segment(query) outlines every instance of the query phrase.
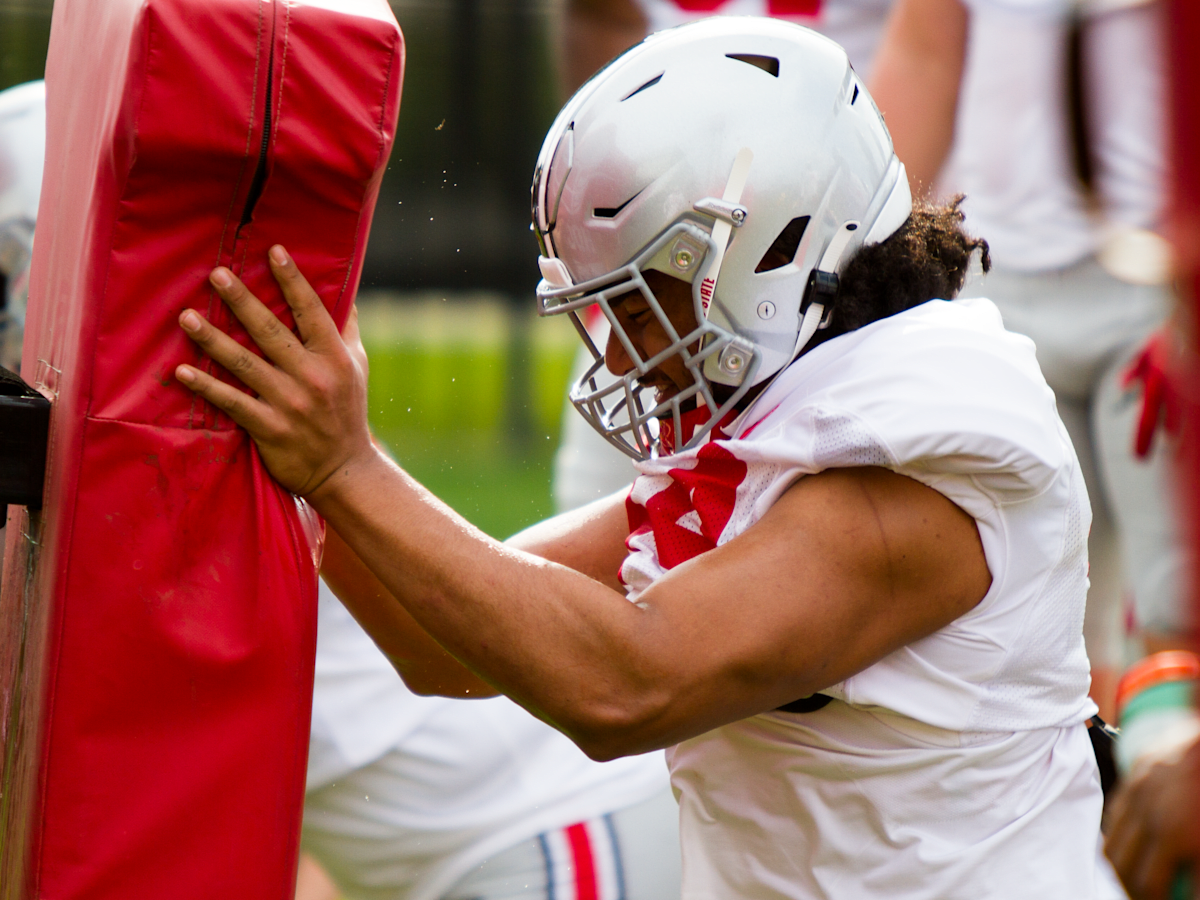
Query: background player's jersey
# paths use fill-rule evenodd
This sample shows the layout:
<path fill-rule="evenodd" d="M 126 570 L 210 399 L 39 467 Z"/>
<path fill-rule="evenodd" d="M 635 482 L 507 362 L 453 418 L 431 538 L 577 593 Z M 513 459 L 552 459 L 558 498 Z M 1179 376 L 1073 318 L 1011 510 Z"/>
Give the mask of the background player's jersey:
<path fill-rule="evenodd" d="M 1161 222 L 1163 193 L 1165 124 L 1165 59 L 1160 14 L 1154 3 L 1128 2 L 1132 9 L 1088 15 L 1089 4 L 1062 0 L 963 0 L 970 12 L 967 52 L 960 89 L 953 152 L 939 181 L 939 194 L 964 193 L 968 227 L 989 240 L 993 261 L 1002 269 L 1036 271 L 1066 267 L 1099 250 L 1120 229 L 1155 229 Z M 1068 39 L 1075 14 L 1081 14 L 1083 108 L 1098 204 L 1093 210 L 1080 189 L 1072 156 Z"/>
<path fill-rule="evenodd" d="M 649 33 L 711 15 L 744 15 L 767 16 L 792 21 L 819 31 L 843 46 L 860 77 L 868 79 L 870 63 L 881 36 L 886 17 L 893 0 L 637 0 L 647 21 Z"/>
<path fill-rule="evenodd" d="M 938 898 L 942 897 L 1095 897 L 1101 795 L 1084 720 L 1093 713 L 1081 632 L 1087 577 L 1085 540 L 1091 515 L 1078 464 L 1027 339 L 1004 331 L 994 305 L 985 300 L 929 302 L 818 346 L 787 369 L 756 403 L 700 447 L 636 465 L 641 472 L 630 493 L 630 553 L 621 572 L 632 600 L 674 565 L 734 538 L 753 526 L 796 479 L 833 467 L 881 466 L 913 478 L 942 493 L 975 518 L 992 578 L 991 588 L 975 610 L 825 691 L 836 701 L 811 714 L 767 713 L 713 730 L 668 750 L 673 784 L 681 802 L 685 895 L 696 896 Z"/>

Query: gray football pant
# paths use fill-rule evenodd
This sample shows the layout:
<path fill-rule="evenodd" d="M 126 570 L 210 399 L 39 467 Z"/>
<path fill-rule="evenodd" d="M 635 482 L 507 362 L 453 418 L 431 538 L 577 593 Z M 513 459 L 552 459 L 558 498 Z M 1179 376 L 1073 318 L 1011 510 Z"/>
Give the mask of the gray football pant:
<path fill-rule="evenodd" d="M 604 866 L 605 875 L 596 879 L 597 900 L 674 900 L 680 897 L 680 856 L 678 834 L 679 806 L 668 788 L 651 799 L 604 817 L 605 829 L 592 828 L 593 835 L 606 842 L 605 857 L 615 863 Z M 570 860 L 552 850 L 547 839 L 551 835 L 539 835 L 495 856 L 478 866 L 444 895 L 443 900 L 575 900 L 581 892 L 576 882 L 579 876 Z"/>

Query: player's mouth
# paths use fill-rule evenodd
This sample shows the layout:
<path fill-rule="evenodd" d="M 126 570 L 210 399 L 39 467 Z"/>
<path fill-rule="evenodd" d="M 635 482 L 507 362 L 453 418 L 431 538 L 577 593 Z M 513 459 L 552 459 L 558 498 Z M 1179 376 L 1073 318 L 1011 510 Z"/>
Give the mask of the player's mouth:
<path fill-rule="evenodd" d="M 656 405 L 667 401 L 680 391 L 680 387 L 664 374 L 654 371 L 636 379 L 642 388 L 655 390 L 655 401 Z"/>

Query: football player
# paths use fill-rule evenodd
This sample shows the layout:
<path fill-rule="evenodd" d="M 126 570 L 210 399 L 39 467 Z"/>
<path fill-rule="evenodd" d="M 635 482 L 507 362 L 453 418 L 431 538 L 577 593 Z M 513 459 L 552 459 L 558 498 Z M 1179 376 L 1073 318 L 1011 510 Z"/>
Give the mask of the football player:
<path fill-rule="evenodd" d="M 298 321 L 298 340 L 223 267 L 210 280 L 264 352 L 264 360 L 186 309 L 180 326 L 253 394 L 181 364 L 176 377 L 249 430 L 274 478 L 315 505 L 335 533 L 323 570 L 330 584 L 417 691 L 459 695 L 504 692 L 601 760 L 665 746 L 679 803 L 685 897 L 888 898 L 1118 896 L 1098 849 L 1101 791 L 1085 721 L 1093 713 L 1082 634 L 1090 512 L 1077 461 L 1027 339 L 1006 332 L 988 300 L 954 301 L 972 254 L 987 246 L 963 233 L 956 207 L 912 206 L 906 177 L 875 106 L 838 45 L 797 25 L 749 18 L 709 20 L 655 35 L 608 66 L 566 105 L 549 132 L 534 176 L 534 224 L 541 247 L 540 311 L 569 317 L 599 303 L 613 336 L 571 390 L 572 402 L 606 438 L 639 460 L 633 489 L 540 524 L 501 545 L 463 521 L 372 446 L 365 420 L 365 362 L 353 318 L 341 336 L 282 246 L 268 255 Z M 604 366 L 622 378 L 605 387 L 591 377 Z"/>

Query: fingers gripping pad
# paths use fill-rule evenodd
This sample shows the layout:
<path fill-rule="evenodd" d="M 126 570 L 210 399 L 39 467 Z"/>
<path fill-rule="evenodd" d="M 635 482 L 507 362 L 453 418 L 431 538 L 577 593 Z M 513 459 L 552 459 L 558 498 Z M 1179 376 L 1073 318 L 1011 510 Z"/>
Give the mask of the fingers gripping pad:
<path fill-rule="evenodd" d="M 5 744 L 0 821 L 0 898 L 289 898 L 294 875 L 307 747 L 315 637 L 315 541 L 298 505 L 267 476 L 244 432 L 173 381 L 174 367 L 186 361 L 214 371 L 177 328 L 180 310 L 195 307 L 245 341 L 205 279 L 213 265 L 227 264 L 290 325 L 286 305 L 265 264 L 268 246 L 283 243 L 341 325 L 357 287 L 373 205 L 394 135 L 403 65 L 403 42 L 386 0 L 57 0 L 47 70 L 47 161 L 35 246 L 22 373 L 54 401 L 43 512 L 11 508 L 0 617 L 0 736 Z"/>

